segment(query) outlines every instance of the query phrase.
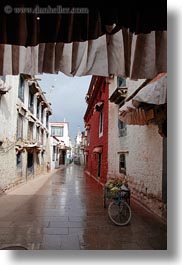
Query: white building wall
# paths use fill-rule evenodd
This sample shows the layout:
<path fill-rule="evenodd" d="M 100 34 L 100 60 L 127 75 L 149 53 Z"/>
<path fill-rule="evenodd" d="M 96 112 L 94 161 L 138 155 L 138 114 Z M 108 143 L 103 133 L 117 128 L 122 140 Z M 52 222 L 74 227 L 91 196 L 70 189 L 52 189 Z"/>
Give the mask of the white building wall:
<path fill-rule="evenodd" d="M 7 86 L 11 86 L 12 87 L 10 91 L 4 95 L 0 96 L 0 119 L 1 123 L 0 130 L 0 141 L 3 143 L 0 147 L 0 190 L 5 189 L 12 185 L 16 181 L 15 176 L 16 167 L 16 163 L 15 156 L 16 158 L 15 147 L 16 134 L 17 116 L 16 101 L 17 99 L 18 91 L 17 87 L 19 82 L 19 76 L 6 76 L 6 82 Z"/>
<path fill-rule="evenodd" d="M 152 125 L 147 126 L 143 126 L 143 128 L 139 126 L 131 126 L 128 133 L 128 137 L 130 141 L 128 145 L 129 153 L 127 157 L 126 163 L 127 173 L 130 176 L 132 176 L 132 180 L 137 184 L 138 188 L 141 186 L 143 190 L 153 194 L 161 199 L 162 177 L 162 137 L 158 133 L 158 129 L 156 125 Z"/>
<path fill-rule="evenodd" d="M 64 126 L 64 134 L 62 139 L 60 140 L 63 140 L 65 142 L 66 146 L 69 146 L 70 142 L 69 133 L 68 123 L 65 123 Z"/>
<path fill-rule="evenodd" d="M 118 151 L 120 150 L 119 146 L 118 127 L 118 105 L 114 104 L 109 101 L 109 106 L 108 125 L 108 177 L 116 177 L 120 175 L 119 172 L 119 158 Z M 117 87 L 117 80 L 115 76 L 114 80 L 110 80 L 109 91 L 109 97 L 110 97 Z"/>
<path fill-rule="evenodd" d="M 57 150 L 59 144 L 59 141 L 56 140 L 52 137 L 50 137 L 50 164 L 51 170 L 59 167 L 59 148 L 57 151 L 56 149 L 57 155 L 55 155 L 54 161 L 53 158 L 53 149 L 54 145 Z"/>
<path fill-rule="evenodd" d="M 24 93 L 24 103 L 18 98 L 19 76 L 8 75 L 6 78 L 6 85 L 13 87 L 10 91 L 4 95 L 0 96 L 0 119 L 1 123 L 0 130 L 0 142 L 2 143 L 0 146 L 0 190 L 4 190 L 23 182 L 27 179 L 27 151 L 22 152 L 22 171 L 17 174 L 16 157 L 16 152 L 15 148 L 17 140 L 17 120 L 18 114 L 17 110 L 18 106 L 23 106 L 24 109 L 26 109 L 26 114 L 23 120 L 23 138 L 22 140 L 27 141 L 28 123 L 28 119 L 29 115 L 36 117 L 37 108 L 36 107 L 36 95 L 34 95 L 34 109 L 33 114 L 28 110 L 29 90 L 28 82 L 25 82 Z M 45 147 L 44 158 L 44 163 L 41 159 L 41 154 L 34 153 L 34 176 L 45 172 L 46 168 L 46 164 L 50 159 L 50 154 L 49 137 L 46 136 L 46 128 L 44 128 L 44 143 Z M 33 126 L 33 140 L 37 140 L 36 120 Z M 40 165 L 36 163 L 39 160 Z"/>
<path fill-rule="evenodd" d="M 64 141 L 65 145 L 68 146 L 69 146 L 70 142 L 69 132 L 68 123 L 66 122 L 55 122 L 57 123 L 51 122 L 50 125 L 52 127 L 64 127 L 63 132 L 63 137 L 56 136 L 59 140 L 60 141 Z"/>
<path fill-rule="evenodd" d="M 127 132 L 126 136 L 118 137 L 118 105 L 109 102 L 109 117 L 108 136 L 109 134 L 108 143 L 108 177 L 113 177 L 122 176 L 119 172 L 119 156 L 120 152 L 125 152 L 126 162 L 126 174 L 129 178 L 129 181 L 133 196 L 152 211 L 161 216 L 162 214 L 161 206 L 162 194 L 162 171 L 163 159 L 162 155 L 163 149 L 163 139 L 159 134 L 157 125 L 151 124 L 147 126 L 127 125 Z M 128 95 L 132 94 L 145 80 L 134 81 L 127 79 L 126 86 L 128 89 Z M 111 95 L 117 87 L 116 79 L 110 84 L 109 93 Z"/>

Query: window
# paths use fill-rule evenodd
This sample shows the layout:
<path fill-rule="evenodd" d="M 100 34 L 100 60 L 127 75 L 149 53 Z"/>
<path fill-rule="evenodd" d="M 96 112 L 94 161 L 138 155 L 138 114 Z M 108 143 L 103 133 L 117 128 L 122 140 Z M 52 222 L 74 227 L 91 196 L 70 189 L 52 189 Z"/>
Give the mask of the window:
<path fill-rule="evenodd" d="M 118 88 L 126 86 L 126 79 L 125 79 L 121 77 L 117 77 L 117 86 Z"/>
<path fill-rule="evenodd" d="M 18 94 L 19 100 L 20 98 L 23 102 L 24 100 L 24 85 L 25 85 L 23 77 L 20 75 L 19 85 L 18 90 Z"/>
<path fill-rule="evenodd" d="M 44 109 L 42 105 L 41 112 L 41 121 L 43 124 L 44 111 Z"/>
<path fill-rule="evenodd" d="M 41 129 L 40 138 L 41 145 L 44 145 L 44 133 L 43 129 Z"/>
<path fill-rule="evenodd" d="M 127 135 L 127 127 L 126 123 L 125 123 L 119 119 L 118 120 L 118 133 L 119 137 L 122 137 Z M 119 110 L 122 105 L 122 102 L 118 107 L 118 117 L 119 115 Z"/>
<path fill-rule="evenodd" d="M 41 152 L 41 164 L 44 164 L 44 154 L 45 153 Z"/>
<path fill-rule="evenodd" d="M 28 151 L 27 156 L 27 174 L 28 176 L 33 174 L 34 172 L 34 158 L 33 153 L 29 153 Z"/>
<path fill-rule="evenodd" d="M 59 149 L 57 145 L 56 152 L 56 161 L 58 161 L 58 159 Z"/>
<path fill-rule="evenodd" d="M 51 127 L 51 134 L 52 136 L 63 137 L 63 133 L 64 127 L 58 126 L 60 127 L 57 126 L 53 126 L 55 127 Z"/>
<path fill-rule="evenodd" d="M 36 137 L 38 143 L 39 141 L 39 127 L 37 127 L 36 132 Z"/>
<path fill-rule="evenodd" d="M 16 139 L 18 140 L 19 139 L 23 139 L 23 116 L 19 114 L 18 115 L 17 122 L 17 126 Z"/>
<path fill-rule="evenodd" d="M 29 141 L 33 140 L 33 125 L 35 125 L 31 122 L 28 122 L 28 139 Z"/>
<path fill-rule="evenodd" d="M 53 146 L 52 161 L 55 161 L 56 148 L 56 146 Z"/>
<path fill-rule="evenodd" d="M 119 159 L 119 173 L 127 174 L 126 173 L 126 163 L 125 154 L 120 154 Z"/>
<path fill-rule="evenodd" d="M 39 120 L 39 112 L 40 108 L 39 110 L 40 102 L 37 98 L 37 117 Z"/>
<path fill-rule="evenodd" d="M 125 123 L 119 119 L 118 118 L 118 123 L 119 137 L 122 137 L 127 135 L 127 128 L 126 123 Z"/>
<path fill-rule="evenodd" d="M 88 129 L 87 132 L 87 145 L 90 145 L 90 129 Z"/>
<path fill-rule="evenodd" d="M 17 169 L 21 169 L 22 165 L 22 154 L 20 151 L 16 156 L 16 161 Z"/>
<path fill-rule="evenodd" d="M 101 109 L 100 112 L 99 127 L 99 136 L 102 136 L 103 134 L 103 109 Z"/>
<path fill-rule="evenodd" d="M 34 95 L 30 90 L 29 92 L 29 103 L 28 107 L 31 112 L 33 113 L 34 99 Z"/>
<path fill-rule="evenodd" d="M 46 126 L 48 129 L 49 121 L 49 114 L 47 112 L 46 117 Z"/>
<path fill-rule="evenodd" d="M 100 153 L 98 153 L 98 177 L 102 176 L 101 175 L 101 168 L 102 154 Z"/>

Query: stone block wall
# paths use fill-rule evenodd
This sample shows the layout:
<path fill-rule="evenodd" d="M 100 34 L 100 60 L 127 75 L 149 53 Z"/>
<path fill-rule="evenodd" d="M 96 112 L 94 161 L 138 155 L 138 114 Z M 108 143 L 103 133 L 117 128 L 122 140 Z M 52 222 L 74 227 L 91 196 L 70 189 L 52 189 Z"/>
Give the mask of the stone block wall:
<path fill-rule="evenodd" d="M 162 200 L 162 171 L 163 159 L 162 154 L 163 150 L 162 137 L 158 133 L 158 127 L 155 125 L 150 125 L 148 126 L 131 126 L 128 129 L 128 143 L 128 148 L 129 152 L 126 158 L 126 168 L 132 195 L 136 199 L 146 207 L 156 214 L 162 217 L 165 206 Z"/>
<path fill-rule="evenodd" d="M 161 217 L 164 217 L 166 213 L 166 205 L 162 200 L 162 188 L 163 154 L 163 138 L 158 134 L 158 125 L 151 124 L 147 126 L 127 125 L 127 132 L 125 136 L 119 137 L 118 130 L 118 105 L 109 102 L 109 114 L 108 121 L 109 125 L 108 130 L 108 177 L 117 177 L 122 175 L 119 171 L 119 155 L 121 152 L 125 152 L 126 164 L 126 174 L 128 177 L 132 196 L 140 203 L 154 213 Z M 127 79 L 128 95 L 131 95 L 145 80 L 141 80 L 135 81 Z M 116 88 L 116 80 L 112 81 L 109 87 L 109 94 L 111 95 Z"/>

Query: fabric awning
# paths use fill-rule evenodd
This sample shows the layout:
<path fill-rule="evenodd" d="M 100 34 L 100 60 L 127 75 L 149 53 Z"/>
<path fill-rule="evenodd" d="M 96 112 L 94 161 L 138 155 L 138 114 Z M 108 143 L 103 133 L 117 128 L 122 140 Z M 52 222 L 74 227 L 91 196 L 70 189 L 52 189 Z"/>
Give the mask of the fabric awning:
<path fill-rule="evenodd" d="M 152 109 L 148 110 L 144 110 L 143 108 L 132 108 L 128 107 L 130 108 L 123 110 L 125 109 L 120 108 L 120 110 L 119 119 L 126 123 L 126 124 L 131 125 L 147 125 L 149 121 L 150 120 L 154 118 L 154 111 Z"/>
<path fill-rule="evenodd" d="M 133 100 L 135 100 L 138 102 L 143 102 L 145 103 L 158 105 L 165 104 L 167 101 L 167 74 L 165 73 L 161 73 L 163 74 L 160 74 L 147 85 L 140 90 L 137 94 L 137 95 L 133 97 Z"/>
<path fill-rule="evenodd" d="M 143 78 L 152 79 L 157 73 L 167 71 L 167 61 L 166 57 L 167 51 L 166 37 L 167 25 L 167 4 L 165 0 L 158 0 L 157 4 L 152 1 L 122 1 L 115 7 L 108 7 L 105 5 L 101 7 L 93 7 L 87 6 L 80 1 L 41 1 L 32 1 L 28 3 L 24 1 L 19 0 L 15 2 L 11 1 L 1 1 L 0 12 L 0 75 L 16 75 L 20 73 L 24 73 L 32 75 L 47 73 L 57 74 L 61 72 L 69 76 L 79 76 L 90 75 L 109 76 L 109 74 L 116 74 L 117 76 L 128 77 L 134 79 Z"/>
<path fill-rule="evenodd" d="M 151 79 L 158 73 L 167 71 L 167 31 L 152 31 L 152 33 L 135 35 L 125 29 L 123 29 L 113 35 L 104 35 L 94 40 L 90 40 L 82 42 L 64 43 L 42 43 L 34 47 L 27 47 L 12 45 L 0 44 L 0 75 L 25 73 L 32 75 L 47 73 L 57 74 L 57 73 L 61 72 L 69 76 L 83 76 L 87 75 L 108 76 L 111 74 L 115 74 L 118 76 L 129 77 L 132 79 Z"/>
<path fill-rule="evenodd" d="M 98 147 L 94 147 L 93 152 L 94 153 L 102 153 L 102 146 L 96 146 Z"/>
<path fill-rule="evenodd" d="M 166 73 L 162 73 L 158 75 L 147 85 L 141 88 L 141 89 L 137 94 L 132 97 L 133 96 L 130 96 L 128 102 L 126 98 L 125 104 L 119 109 L 119 119 L 129 125 L 147 125 L 149 121 L 150 120 L 154 119 L 155 113 L 153 107 L 149 108 L 147 107 L 151 105 L 153 106 L 158 105 L 158 106 L 166 104 L 167 100 L 167 75 Z M 142 106 L 143 102 L 145 104 Z"/>
<path fill-rule="evenodd" d="M 136 108 L 132 103 L 132 100 L 131 100 L 127 102 L 119 109 L 119 119 L 126 123 L 126 124 L 131 125 L 146 125 L 147 123 L 145 112 L 144 110 L 140 108 Z"/>

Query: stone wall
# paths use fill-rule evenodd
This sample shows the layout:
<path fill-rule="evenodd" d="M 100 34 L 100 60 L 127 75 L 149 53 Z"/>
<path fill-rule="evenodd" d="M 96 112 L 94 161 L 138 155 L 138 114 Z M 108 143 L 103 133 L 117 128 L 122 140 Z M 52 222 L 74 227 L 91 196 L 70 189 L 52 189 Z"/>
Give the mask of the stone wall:
<path fill-rule="evenodd" d="M 155 125 L 150 125 L 148 126 L 131 126 L 128 130 L 128 144 L 128 148 L 129 152 L 126 158 L 126 164 L 127 174 L 129 177 L 129 182 L 133 196 L 140 202 L 152 211 L 158 215 L 163 216 L 163 207 L 165 207 L 162 201 L 162 168 L 163 162 L 162 151 L 163 153 L 162 137 L 158 133 L 158 127 Z"/>
<path fill-rule="evenodd" d="M 18 89 L 17 89 L 19 81 L 19 76 L 6 76 L 6 85 L 12 87 L 10 91 L 4 95 L 0 96 L 0 119 L 1 123 L 0 130 L 0 182 L 0 189 L 4 190 L 17 184 L 20 180 L 16 176 L 15 171 L 16 173 L 16 158 L 15 160 L 16 155 L 15 151 L 16 129 L 17 113 L 16 106 L 16 102 L 18 93 Z"/>
<path fill-rule="evenodd" d="M 147 126 L 127 125 L 126 135 L 121 137 L 118 136 L 118 105 L 109 102 L 109 112 L 108 151 L 108 177 L 115 177 L 123 175 L 119 171 L 119 153 L 125 153 L 126 163 L 126 174 L 128 177 L 132 196 L 151 211 L 160 216 L 164 216 L 166 211 L 166 206 L 162 199 L 162 180 L 163 158 L 163 138 L 159 135 L 157 126 L 153 124 Z M 127 79 L 128 95 L 132 94 L 145 80 L 132 81 Z M 115 80 L 110 83 L 109 91 L 110 96 L 113 93 L 117 85 Z"/>

